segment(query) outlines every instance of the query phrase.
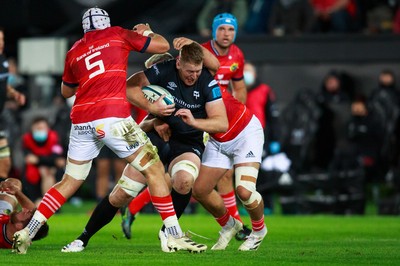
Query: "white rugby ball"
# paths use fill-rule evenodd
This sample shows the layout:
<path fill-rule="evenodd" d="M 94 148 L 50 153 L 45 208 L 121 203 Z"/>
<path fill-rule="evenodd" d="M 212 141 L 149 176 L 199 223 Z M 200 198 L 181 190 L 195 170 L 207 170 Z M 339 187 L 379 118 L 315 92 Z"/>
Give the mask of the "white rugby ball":
<path fill-rule="evenodd" d="M 148 85 L 143 87 L 142 86 L 142 91 L 146 99 L 147 99 L 152 103 L 159 99 L 160 96 L 162 95 L 166 95 L 163 99 L 163 101 L 162 101 L 165 105 L 169 105 L 174 103 L 174 99 L 170 92 L 164 88 L 160 86 L 156 85 Z"/>

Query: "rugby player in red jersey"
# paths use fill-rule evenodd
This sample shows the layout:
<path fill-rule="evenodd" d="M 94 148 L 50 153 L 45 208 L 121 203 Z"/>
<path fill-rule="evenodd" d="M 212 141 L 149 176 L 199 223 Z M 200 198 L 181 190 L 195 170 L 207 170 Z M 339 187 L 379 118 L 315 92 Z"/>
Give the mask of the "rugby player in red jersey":
<path fill-rule="evenodd" d="M 220 67 L 216 73 L 215 77 L 223 93 L 227 93 L 229 92 L 239 101 L 245 105 L 247 98 L 247 90 L 244 81 L 244 72 L 243 74 L 245 58 L 242 50 L 234 43 L 236 38 L 238 28 L 237 23 L 237 19 L 231 13 L 222 13 L 215 16 L 212 26 L 212 35 L 213 39 L 201 44 L 206 48 L 216 57 L 220 63 Z M 224 201 L 224 203 L 232 216 L 236 219 L 242 222 L 238 211 L 233 183 L 233 170 L 229 170 L 217 184 L 217 188 Z M 244 224 L 243 229 L 235 236 L 239 240 L 243 240 L 250 234 L 251 230 Z"/>

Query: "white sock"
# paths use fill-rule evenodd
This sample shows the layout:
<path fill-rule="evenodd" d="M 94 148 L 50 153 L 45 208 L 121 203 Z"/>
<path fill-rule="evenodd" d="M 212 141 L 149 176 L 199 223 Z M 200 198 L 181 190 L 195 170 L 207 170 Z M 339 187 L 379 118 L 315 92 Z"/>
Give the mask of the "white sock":
<path fill-rule="evenodd" d="M 230 228 L 234 227 L 235 223 L 235 221 L 233 217 L 231 216 L 230 216 L 228 221 L 223 227 L 224 230 L 230 229 Z"/>
<path fill-rule="evenodd" d="M 178 221 L 178 220 L 175 214 L 174 216 L 171 216 L 165 219 L 163 222 L 166 228 L 166 232 L 171 235 L 175 238 L 179 238 L 182 237 L 183 233 Z"/>
<path fill-rule="evenodd" d="M 44 215 L 39 212 L 40 211 L 35 211 L 35 212 L 32 218 L 28 224 L 27 227 L 29 230 L 29 236 L 32 240 L 34 237 L 41 227 L 47 220 Z"/>

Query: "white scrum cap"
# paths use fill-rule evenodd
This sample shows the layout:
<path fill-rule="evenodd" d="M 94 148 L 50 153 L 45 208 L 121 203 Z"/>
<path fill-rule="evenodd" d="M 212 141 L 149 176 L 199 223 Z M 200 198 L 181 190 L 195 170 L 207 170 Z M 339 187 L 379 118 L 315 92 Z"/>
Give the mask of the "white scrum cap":
<path fill-rule="evenodd" d="M 111 26 L 110 21 L 109 15 L 108 14 L 105 10 L 95 7 L 87 10 L 84 14 L 82 18 L 82 26 L 85 33 L 89 31 L 100 29 L 104 29 L 109 27 Z"/>

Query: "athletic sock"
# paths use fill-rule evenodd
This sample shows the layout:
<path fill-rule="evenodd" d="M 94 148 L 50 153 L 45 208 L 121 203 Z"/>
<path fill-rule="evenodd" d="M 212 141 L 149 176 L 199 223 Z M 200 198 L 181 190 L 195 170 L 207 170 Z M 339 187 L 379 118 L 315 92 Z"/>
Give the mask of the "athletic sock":
<path fill-rule="evenodd" d="M 228 209 L 230 215 L 236 219 L 243 223 L 240 217 L 237 206 L 235 192 L 234 190 L 226 194 L 221 195 L 222 198 L 224 202 L 225 207 Z"/>
<path fill-rule="evenodd" d="M 29 237 L 32 239 L 36 234 L 40 228 L 54 213 L 60 209 L 62 205 L 66 202 L 66 198 L 53 187 L 52 186 L 45 194 L 33 216 L 27 226 L 29 230 Z"/>
<path fill-rule="evenodd" d="M 221 227 L 225 227 L 223 226 L 227 225 L 228 222 L 231 216 L 230 215 L 228 211 L 226 211 L 226 213 L 221 217 L 215 218 L 215 220 L 219 223 Z"/>
<path fill-rule="evenodd" d="M 171 195 L 172 200 L 176 215 L 178 219 L 181 217 L 189 203 L 191 198 L 192 193 L 192 190 L 191 189 L 189 193 L 183 195 L 177 192 L 173 189 L 172 188 Z M 163 225 L 163 227 L 161 229 L 163 232 L 165 228 L 165 225 Z"/>
<path fill-rule="evenodd" d="M 83 246 L 87 245 L 91 237 L 111 221 L 119 209 L 119 208 L 113 206 L 109 201 L 109 195 L 107 195 L 96 207 L 93 212 L 81 235 L 77 238 L 84 243 Z"/>
<path fill-rule="evenodd" d="M 151 202 L 151 198 L 150 193 L 148 188 L 146 188 L 140 193 L 130 202 L 128 206 L 129 210 L 132 215 L 136 215 L 142 208 L 150 202 Z"/>
<path fill-rule="evenodd" d="M 173 206 L 172 199 L 171 195 L 168 195 L 163 197 L 151 196 L 151 198 L 152 202 L 155 208 L 159 213 L 162 219 L 167 232 L 173 236 L 173 237 L 178 238 L 182 236 L 183 234 L 180 226 Z"/>
<path fill-rule="evenodd" d="M 264 214 L 261 219 L 257 221 L 251 220 L 252 226 L 252 230 L 255 232 L 259 232 L 263 230 L 265 228 L 266 230 L 266 226 L 264 222 Z"/>

